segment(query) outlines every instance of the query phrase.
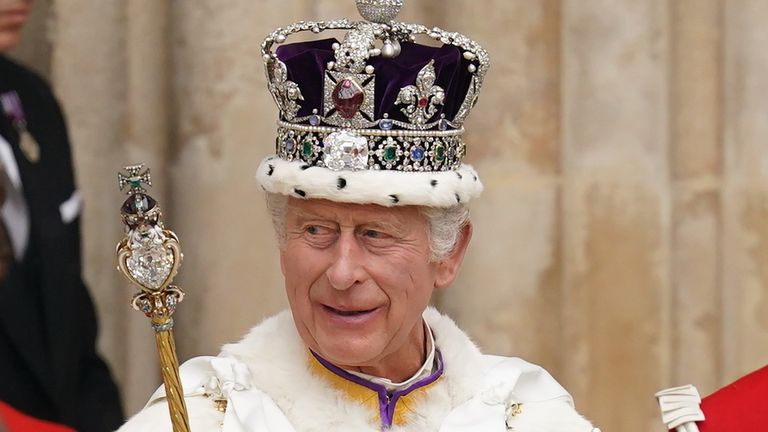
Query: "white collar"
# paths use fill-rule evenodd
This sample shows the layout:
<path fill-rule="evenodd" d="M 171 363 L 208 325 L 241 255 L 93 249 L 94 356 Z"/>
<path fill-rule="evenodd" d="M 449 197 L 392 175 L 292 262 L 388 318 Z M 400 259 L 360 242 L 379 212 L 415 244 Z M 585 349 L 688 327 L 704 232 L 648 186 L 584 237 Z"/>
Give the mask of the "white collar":
<path fill-rule="evenodd" d="M 5 188 L 5 201 L 0 208 L 0 218 L 7 231 L 16 261 L 21 262 L 26 251 L 29 240 L 30 223 L 28 206 L 23 194 L 23 188 L 19 168 L 10 143 L 0 136 L 0 162 L 5 170 L 5 175 L 0 174 L 0 180 Z"/>

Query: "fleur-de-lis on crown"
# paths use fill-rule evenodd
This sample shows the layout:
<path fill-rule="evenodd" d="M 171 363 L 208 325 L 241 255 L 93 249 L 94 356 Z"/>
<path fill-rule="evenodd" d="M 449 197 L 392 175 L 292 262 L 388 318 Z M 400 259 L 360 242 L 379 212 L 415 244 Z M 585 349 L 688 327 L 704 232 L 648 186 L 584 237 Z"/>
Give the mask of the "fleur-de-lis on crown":
<path fill-rule="evenodd" d="M 286 65 L 282 62 L 278 60 L 274 60 L 271 67 L 267 69 L 269 73 L 268 80 L 268 87 L 273 96 L 276 103 L 287 120 L 292 120 L 299 111 L 300 107 L 297 101 L 303 101 L 304 99 L 298 84 L 287 79 L 288 74 Z"/>
<path fill-rule="evenodd" d="M 442 87 L 435 85 L 436 75 L 434 67 L 434 60 L 431 60 L 418 74 L 416 80 L 416 84 L 407 86 L 401 89 L 396 102 L 397 104 L 406 105 L 401 111 L 407 116 L 410 122 L 416 125 L 425 125 L 429 119 L 435 115 L 438 106 L 443 104 L 445 99 L 445 92 Z"/>

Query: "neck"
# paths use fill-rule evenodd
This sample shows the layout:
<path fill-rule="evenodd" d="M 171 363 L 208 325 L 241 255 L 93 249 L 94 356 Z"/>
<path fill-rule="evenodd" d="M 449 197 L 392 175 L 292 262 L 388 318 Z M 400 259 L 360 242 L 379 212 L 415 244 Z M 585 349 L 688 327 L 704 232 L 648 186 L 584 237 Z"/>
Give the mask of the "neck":
<path fill-rule="evenodd" d="M 411 332 L 409 339 L 403 346 L 396 351 L 380 359 L 377 363 L 370 365 L 363 365 L 350 367 L 340 366 L 348 370 L 353 370 L 370 375 L 388 379 L 393 382 L 402 382 L 407 380 L 413 376 L 422 366 L 426 360 L 428 348 L 424 322 L 420 321 Z"/>

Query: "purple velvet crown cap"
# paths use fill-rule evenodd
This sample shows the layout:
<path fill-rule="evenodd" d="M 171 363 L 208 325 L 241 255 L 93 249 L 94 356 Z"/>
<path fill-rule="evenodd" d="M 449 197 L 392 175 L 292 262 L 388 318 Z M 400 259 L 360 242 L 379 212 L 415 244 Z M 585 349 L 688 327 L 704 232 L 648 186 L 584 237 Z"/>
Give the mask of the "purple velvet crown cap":
<path fill-rule="evenodd" d="M 382 119 L 386 113 L 391 120 L 409 121 L 401 111 L 402 105 L 395 105 L 400 89 L 414 84 L 418 73 L 433 59 L 436 76 L 435 84 L 445 89 L 446 98 L 444 103 L 429 121 L 434 121 L 444 114 L 447 120 L 453 120 L 465 99 L 473 76 L 468 70 L 469 61 L 464 58 L 459 48 L 446 44 L 439 47 L 435 47 L 409 42 L 401 42 L 401 54 L 394 58 L 385 58 L 378 56 L 370 59 L 368 63 L 375 68 L 375 88 L 374 111 L 375 119 Z M 318 113 L 323 113 L 324 80 L 327 63 L 335 60 L 332 46 L 337 40 L 332 38 L 320 40 L 282 45 L 277 48 L 276 55 L 286 66 L 289 80 L 298 84 L 304 99 L 298 102 L 300 106 L 298 116 L 309 116 L 315 108 Z"/>

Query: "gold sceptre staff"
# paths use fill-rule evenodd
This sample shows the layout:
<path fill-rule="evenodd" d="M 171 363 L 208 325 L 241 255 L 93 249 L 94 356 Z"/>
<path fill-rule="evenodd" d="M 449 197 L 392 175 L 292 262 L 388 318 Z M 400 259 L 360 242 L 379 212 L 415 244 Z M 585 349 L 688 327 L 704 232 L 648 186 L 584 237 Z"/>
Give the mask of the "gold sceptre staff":
<path fill-rule="evenodd" d="M 125 173 L 118 173 L 118 183 L 121 191 L 128 187 L 128 197 L 120 208 L 126 234 L 117 246 L 118 270 L 142 290 L 134 295 L 131 303 L 134 309 L 141 311 L 151 320 L 151 325 L 155 333 L 156 343 L 160 359 L 161 371 L 174 432 L 190 432 L 189 421 L 179 374 L 179 367 L 173 334 L 174 321 L 172 316 L 177 306 L 184 298 L 184 292 L 178 287 L 170 284 L 178 271 L 182 258 L 178 238 L 173 232 L 165 228 L 161 220 L 162 214 L 158 204 L 146 191 L 143 186 L 151 186 L 150 169 L 142 171 L 144 164 L 125 166 Z"/>

